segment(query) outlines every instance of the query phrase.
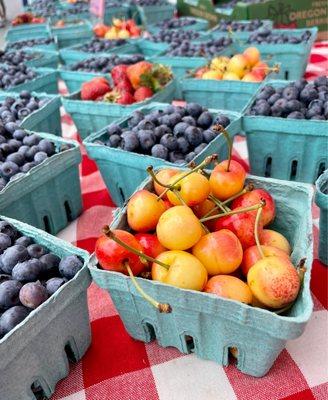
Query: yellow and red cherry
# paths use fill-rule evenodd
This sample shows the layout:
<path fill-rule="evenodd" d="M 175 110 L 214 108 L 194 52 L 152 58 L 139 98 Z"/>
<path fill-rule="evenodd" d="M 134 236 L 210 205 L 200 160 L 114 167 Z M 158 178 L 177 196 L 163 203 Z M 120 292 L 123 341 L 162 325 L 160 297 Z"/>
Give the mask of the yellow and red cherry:
<path fill-rule="evenodd" d="M 183 204 L 187 205 L 191 207 L 201 203 L 206 200 L 210 192 L 210 185 L 208 180 L 205 176 L 198 172 L 192 173 L 184 177 L 185 171 L 172 177 L 169 182 L 169 185 L 173 185 L 176 189 L 174 190 L 170 190 L 167 192 L 167 196 L 170 202 L 175 205 L 179 205 Z M 178 178 L 182 178 L 175 186 L 174 183 Z"/>
<path fill-rule="evenodd" d="M 264 227 L 269 224 L 274 220 L 275 216 L 275 204 L 274 200 L 270 194 L 266 190 L 262 189 L 255 189 L 243 194 L 235 199 L 233 201 L 230 208 L 233 210 L 237 208 L 245 207 L 249 207 L 258 204 L 263 200 L 265 200 L 265 206 L 263 207 L 261 216 Z"/>
<path fill-rule="evenodd" d="M 103 269 L 127 274 L 126 263 L 129 265 L 134 275 L 138 275 L 145 269 L 145 265 L 141 260 L 139 256 L 120 245 L 109 237 L 102 235 L 97 240 L 95 247 L 95 253 L 99 263 Z M 143 248 L 139 242 L 131 233 L 121 230 L 113 230 L 114 234 L 123 242 L 130 247 L 140 252 L 143 252 Z"/>
<path fill-rule="evenodd" d="M 156 234 L 143 233 L 139 233 L 135 235 L 136 240 L 137 239 L 141 245 L 145 254 L 155 259 L 158 255 L 167 250 L 164 246 L 162 246 L 157 237 Z"/>
<path fill-rule="evenodd" d="M 252 67 L 256 65 L 260 60 L 260 54 L 259 50 L 255 47 L 248 47 L 248 48 L 244 50 L 243 54 L 245 57 L 250 67 Z"/>
<path fill-rule="evenodd" d="M 156 230 L 158 239 L 165 248 L 172 250 L 185 250 L 190 248 L 198 242 L 203 233 L 203 229 L 201 223 L 189 207 L 185 206 L 175 206 L 165 211 L 161 216 L 158 222 Z"/>
<path fill-rule="evenodd" d="M 168 265 L 168 269 L 154 262 L 151 269 L 152 279 L 164 283 L 184 289 L 202 291 L 206 284 L 207 280 L 207 273 L 206 269 L 198 259 L 191 254 L 184 251 L 179 251 L 175 250 L 173 251 L 167 251 L 160 254 L 157 258 L 157 260 Z"/>
<path fill-rule="evenodd" d="M 236 277 L 229 275 L 218 275 L 210 278 L 207 283 L 205 287 L 204 292 L 214 294 L 220 297 L 238 301 L 247 304 L 251 304 L 252 300 L 252 293 L 250 289 L 246 283 Z"/>
<path fill-rule="evenodd" d="M 228 160 L 226 160 L 216 165 L 211 174 L 209 181 L 212 194 L 217 198 L 222 201 L 226 200 L 240 192 L 243 188 L 245 183 L 246 173 L 244 169 L 241 164 L 234 160 L 230 160 L 230 166 Z"/>
<path fill-rule="evenodd" d="M 218 213 L 215 209 L 215 204 L 212 200 L 208 199 L 206 199 L 206 200 L 199 204 L 193 207 L 192 208 L 195 215 L 200 219 L 206 216 L 212 216 Z M 215 230 L 214 229 L 214 220 L 211 220 L 204 222 L 204 225 L 211 231 Z"/>
<path fill-rule="evenodd" d="M 158 181 L 163 183 L 163 184 L 167 185 L 172 177 L 178 173 L 180 171 L 173 169 L 162 169 L 155 175 Z M 159 182 L 154 181 L 154 189 L 157 195 L 162 195 L 166 188 L 158 183 Z M 167 194 L 166 194 L 161 198 L 166 199 L 167 199 Z"/>
<path fill-rule="evenodd" d="M 243 273 L 244 276 L 247 277 L 248 272 L 253 265 L 262 258 L 262 256 L 259 251 L 257 246 L 256 245 L 248 248 L 244 251 L 243 257 L 241 265 L 241 269 Z M 271 246 L 267 246 L 261 245 L 262 252 L 265 257 L 272 256 L 276 256 L 289 259 L 289 256 L 282 250 L 278 248 Z"/>
<path fill-rule="evenodd" d="M 146 190 L 138 190 L 130 199 L 127 205 L 127 218 L 128 224 L 130 228 L 137 232 L 146 232 L 150 231 L 155 230 L 158 221 L 161 215 L 165 212 L 166 208 L 164 202 L 160 199 L 158 199 L 158 196 Z"/>
<path fill-rule="evenodd" d="M 259 236 L 260 244 L 262 245 L 275 247 L 283 251 L 288 255 L 292 254 L 291 253 L 291 247 L 288 241 L 283 235 L 276 231 L 269 229 L 264 229 L 260 232 Z"/>
<path fill-rule="evenodd" d="M 192 249 L 192 254 L 200 260 L 207 270 L 209 275 L 225 274 L 229 274 L 235 271 L 241 263 L 243 256 L 243 250 L 240 241 L 234 233 L 226 229 L 219 230 L 221 231 L 209 233 L 201 238 Z"/>
<path fill-rule="evenodd" d="M 259 302 L 270 308 L 277 309 L 287 306 L 295 300 L 300 289 L 300 278 L 294 266 L 288 258 L 275 256 L 271 256 L 269 257 L 265 257 L 256 262 L 250 269 L 247 275 L 247 282 L 253 294 Z"/>

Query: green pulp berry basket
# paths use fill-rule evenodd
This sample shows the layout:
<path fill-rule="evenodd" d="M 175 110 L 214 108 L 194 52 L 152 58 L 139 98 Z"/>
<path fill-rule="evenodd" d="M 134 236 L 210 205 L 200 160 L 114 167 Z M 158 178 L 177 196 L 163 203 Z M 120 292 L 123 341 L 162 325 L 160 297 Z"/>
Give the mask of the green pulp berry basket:
<path fill-rule="evenodd" d="M 82 212 L 82 205 L 78 166 L 81 160 L 81 154 L 77 142 L 66 140 L 50 134 L 37 132 L 39 136 L 51 140 L 58 148 L 63 145 L 71 145 L 70 149 L 56 154 L 34 167 L 24 175 L 12 180 L 0 192 L 0 214 L 19 220 L 54 234 L 66 227 L 68 223 L 76 218 Z"/>
<path fill-rule="evenodd" d="M 209 23 L 207 20 L 201 18 L 191 17 L 181 17 L 178 19 L 183 20 L 187 20 L 187 21 L 191 20 L 196 21 L 195 23 L 181 27 L 177 28 L 172 28 L 172 30 L 191 30 L 199 32 L 204 32 L 208 29 Z M 159 26 L 159 23 L 163 21 L 159 21 L 158 23 L 149 25 L 147 26 L 147 30 L 153 34 L 158 32 L 161 30 L 161 26 Z"/>
<path fill-rule="evenodd" d="M 46 246 L 50 251 L 61 257 L 72 255 L 77 255 L 83 259 L 84 266 L 70 281 L 65 284 L 54 294 L 11 331 L 0 340 L 0 384 L 1 400 L 36 400 L 32 388 L 38 388 L 43 392 L 44 398 L 50 398 L 54 392 L 57 382 L 69 374 L 69 363 L 68 357 L 76 362 L 82 358 L 91 343 L 91 334 L 87 302 L 87 290 L 91 280 L 87 265 L 89 257 L 87 252 L 31 226 L 13 219 L 0 216 L 1 220 L 7 221 L 16 227 L 21 233 L 34 239 L 36 243 Z"/>
<path fill-rule="evenodd" d="M 51 38 L 54 40 L 47 44 L 36 44 L 33 46 L 29 47 L 25 45 L 26 46 L 21 49 L 25 50 L 28 49 L 33 50 L 37 50 L 44 51 L 42 50 L 51 51 L 56 51 L 58 50 L 58 46 L 57 41 L 55 37 L 53 37 Z M 15 51 L 10 46 L 15 43 L 23 42 L 27 39 L 23 39 L 13 42 L 8 42 L 5 47 L 5 50 L 8 51 Z M 39 36 L 38 38 L 34 38 L 36 39 L 40 39 Z"/>
<path fill-rule="evenodd" d="M 123 105 L 112 103 L 88 101 L 82 101 L 80 98 L 80 91 L 67 96 L 63 97 L 63 105 L 67 113 L 70 114 L 75 124 L 82 139 L 84 139 L 93 132 L 96 132 L 113 122 L 125 116 L 129 115 L 133 111 L 152 102 L 170 102 L 173 100 L 176 89 L 176 82 L 174 79 L 161 90 L 153 95 L 152 97 L 140 102 L 129 105 Z"/>
<path fill-rule="evenodd" d="M 129 6 L 124 4 L 123 3 L 121 7 L 110 6 L 106 6 L 105 4 L 104 20 L 104 24 L 108 25 L 112 25 L 112 22 L 113 18 L 118 18 L 126 20 L 129 18 Z"/>
<path fill-rule="evenodd" d="M 61 100 L 60 96 L 56 95 L 50 95 L 43 93 L 38 93 L 32 92 L 32 95 L 37 97 L 41 99 L 48 99 L 47 103 L 39 109 L 34 111 L 21 121 L 20 126 L 25 129 L 37 132 L 44 132 L 53 134 L 59 136 L 62 134 L 61 127 L 61 121 L 60 112 Z M 0 95 L 0 104 L 7 96 L 18 98 L 19 94 L 16 92 L 9 92 L 3 93 L 3 91 Z"/>
<path fill-rule="evenodd" d="M 281 67 L 277 77 L 278 79 L 295 80 L 302 78 L 305 72 L 308 62 L 312 46 L 316 39 L 318 30 L 315 26 L 314 28 L 302 29 L 274 29 L 273 33 L 282 33 L 291 36 L 300 36 L 307 30 L 311 32 L 311 37 L 306 43 L 294 44 L 255 44 L 261 55 L 261 58 L 265 60 L 273 60 L 281 64 Z M 241 43 L 235 43 L 241 53 L 244 50 L 248 47 L 252 46 L 252 43 Z"/>
<path fill-rule="evenodd" d="M 174 16 L 175 8 L 174 4 L 167 3 L 167 4 L 156 5 L 142 6 L 130 5 L 130 17 L 136 19 L 138 24 L 141 24 L 146 26 L 154 24 L 158 22 L 166 19 L 170 19 Z"/>
<path fill-rule="evenodd" d="M 11 87 L 3 91 L 0 90 L 0 93 L 10 91 L 16 92 L 20 92 L 23 90 L 27 90 L 31 92 L 45 93 L 50 94 L 58 94 L 58 84 L 57 80 L 58 74 L 56 70 L 45 68 L 39 68 L 35 70 L 38 72 L 37 76 L 33 79 L 25 82 L 21 84 Z"/>
<path fill-rule="evenodd" d="M 311 315 L 313 306 L 310 290 L 310 279 L 312 260 L 312 220 L 311 211 L 312 189 L 309 185 L 248 176 L 247 181 L 270 192 L 276 202 L 277 214 L 272 227 L 286 236 L 292 245 L 293 251 L 291 256 L 294 265 L 297 265 L 302 258 L 306 258 L 306 270 L 303 286 L 295 303 L 286 315 L 279 315 L 272 312 L 211 294 L 182 289 L 154 281 L 137 278 L 138 283 L 151 296 L 161 303 L 170 303 L 173 312 L 167 314 L 159 313 L 154 307 L 144 300 L 136 290 L 129 277 L 120 273 L 98 269 L 96 258 L 92 257 L 89 268 L 93 279 L 97 285 L 109 292 L 127 331 L 133 338 L 146 342 L 156 339 L 158 344 L 163 347 L 172 346 L 187 354 L 193 352 L 201 359 L 211 360 L 223 365 L 228 365 L 228 350 L 233 347 L 238 348 L 238 361 L 237 368 L 244 373 L 258 377 L 265 375 L 271 367 L 288 340 L 295 339 L 302 334 Z M 127 229 L 126 206 L 120 212 L 111 225 L 111 229 Z M 139 188 L 151 189 L 152 184 L 148 178 Z"/>
<path fill-rule="evenodd" d="M 63 27 L 59 27 L 51 26 L 51 31 L 53 36 L 57 38 L 58 46 L 59 48 L 63 48 L 72 46 L 86 42 L 93 37 L 92 24 L 87 20 L 82 20 L 78 23 L 73 23 L 66 22 L 66 25 Z"/>
<path fill-rule="evenodd" d="M 33 48 L 29 49 L 25 48 L 24 51 L 30 53 L 34 54 L 37 56 L 33 59 L 25 62 L 26 65 L 30 67 L 38 67 L 51 68 L 56 69 L 58 65 L 59 61 L 59 57 L 58 52 L 49 50 L 34 50 Z"/>
<path fill-rule="evenodd" d="M 317 205 L 320 209 L 319 237 L 319 258 L 324 264 L 328 265 L 328 169 L 316 180 L 316 186 L 315 201 Z"/>
<path fill-rule="evenodd" d="M 12 42 L 29 39 L 40 38 L 46 38 L 50 36 L 50 32 L 48 23 L 43 23 L 35 24 L 32 23 L 28 24 L 23 24 L 15 26 L 10 27 L 6 34 L 5 39 L 8 42 Z"/>
<path fill-rule="evenodd" d="M 301 181 L 303 182 L 314 183 L 319 175 L 327 168 L 328 164 L 327 141 L 327 121 L 317 120 L 311 120 L 291 119 L 267 116 L 256 116 L 244 115 L 242 119 L 242 126 L 243 130 L 246 134 L 250 165 L 252 173 L 259 176 L 267 176 L 280 179 Z M 277 80 L 265 83 L 276 87 L 285 87 L 290 82 Z M 255 95 L 250 101 L 244 111 L 247 112 L 255 100 Z"/>
<path fill-rule="evenodd" d="M 112 53 L 121 55 L 124 54 L 133 54 L 135 50 L 133 43 L 127 43 L 120 46 L 115 47 L 110 49 L 108 52 L 96 53 L 85 52 L 80 50 L 81 44 L 80 44 L 65 48 L 60 50 L 60 56 L 64 64 L 71 64 L 76 62 L 81 61 L 92 56 L 102 56 L 107 55 Z"/>
<path fill-rule="evenodd" d="M 83 142 L 90 158 L 96 162 L 112 199 L 116 205 L 121 206 L 128 199 L 135 189 L 147 176 L 146 169 L 150 164 L 156 167 L 165 165 L 169 167 L 175 168 L 176 164 L 152 156 L 129 152 L 116 148 L 112 148 L 98 142 L 106 140 L 106 128 L 98 132 L 92 134 Z M 227 147 L 226 142 L 222 134 L 217 136 L 206 148 L 195 157 L 193 161 L 198 163 L 205 159 L 205 157 L 214 153 L 218 154 L 220 159 L 227 157 Z M 235 135 L 239 133 L 241 128 L 240 121 L 240 114 L 221 110 L 210 110 L 213 116 L 219 114 L 223 114 L 229 117 L 231 122 L 227 129 L 232 139 Z M 154 103 L 139 109 L 146 114 L 156 110 L 161 110 L 167 106 L 167 104 L 159 104 Z M 127 127 L 128 118 L 124 118 L 118 123 L 122 127 Z"/>
<path fill-rule="evenodd" d="M 219 38 L 223 36 L 230 35 L 231 35 L 232 39 L 237 40 L 247 40 L 249 36 L 249 35 L 253 33 L 253 31 L 232 31 L 231 33 L 226 31 L 222 31 L 218 29 L 219 25 L 215 25 L 210 31 L 212 37 L 215 38 Z M 260 20 L 263 24 L 261 28 L 265 28 L 272 29 L 274 23 L 270 20 Z M 248 20 L 239 20 L 237 21 L 230 21 L 233 22 L 237 22 L 242 24 L 246 26 L 252 23 Z"/>

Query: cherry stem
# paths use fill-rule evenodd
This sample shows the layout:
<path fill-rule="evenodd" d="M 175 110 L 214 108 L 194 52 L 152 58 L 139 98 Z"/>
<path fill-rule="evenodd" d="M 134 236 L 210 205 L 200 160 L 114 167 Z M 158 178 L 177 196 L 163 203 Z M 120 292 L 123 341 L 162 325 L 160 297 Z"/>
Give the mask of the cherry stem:
<path fill-rule="evenodd" d="M 262 205 L 261 206 L 257 211 L 255 223 L 255 227 L 254 231 L 255 241 L 259 252 L 262 259 L 266 257 L 265 256 L 263 252 L 262 247 L 259 240 L 258 232 L 260 219 L 262 212 L 262 210 L 265 205 L 265 200 L 262 199 L 261 201 Z"/>
<path fill-rule="evenodd" d="M 197 166 L 186 172 L 177 179 L 170 185 L 167 185 L 160 182 L 155 175 L 153 170 L 153 166 L 149 166 L 147 169 L 148 174 L 150 175 L 155 182 L 162 186 L 166 188 L 158 197 L 158 200 L 162 198 L 169 190 L 177 189 L 176 185 L 183 179 L 189 175 L 205 168 L 217 158 L 217 154 L 213 154 L 213 155 L 207 157 Z"/>
<path fill-rule="evenodd" d="M 253 206 L 242 208 L 230 211 L 212 216 L 206 217 L 200 219 L 200 222 L 204 222 L 222 217 L 247 212 L 258 210 L 261 206 L 262 208 L 262 202 Z"/>
<path fill-rule="evenodd" d="M 221 201 L 214 197 L 215 196 L 209 195 L 208 198 L 216 204 L 215 209 L 219 208 L 222 210 L 220 211 L 226 212 L 231 210 L 227 207 L 224 207 L 224 206 Z M 209 211 L 210 215 L 212 213 L 214 209 L 213 209 Z M 205 215 L 204 217 L 206 217 Z"/>
<path fill-rule="evenodd" d="M 121 246 L 131 252 L 139 256 L 141 260 L 146 260 L 150 262 L 155 263 L 162 266 L 163 267 L 168 270 L 170 266 L 145 254 L 132 247 L 128 245 L 117 237 L 114 233 L 114 232 L 110 230 L 110 228 L 107 224 L 103 229 L 103 233 L 108 237 L 113 240 Z"/>
<path fill-rule="evenodd" d="M 179 190 L 175 189 L 173 189 L 173 192 L 178 199 L 181 203 L 182 205 L 187 206 L 186 202 L 185 202 L 180 193 Z"/>
<path fill-rule="evenodd" d="M 171 313 L 172 309 L 170 305 L 166 303 L 160 303 L 146 293 L 141 287 L 137 281 L 127 261 L 126 263 L 125 261 L 124 265 L 130 277 L 132 282 L 134 285 L 136 289 L 146 301 L 147 301 L 162 313 Z"/>
<path fill-rule="evenodd" d="M 226 170 L 228 172 L 229 172 L 231 160 L 233 144 L 232 140 L 229 134 L 223 126 L 219 124 L 214 124 L 216 125 L 212 126 L 212 130 L 216 132 L 221 133 L 223 134 L 226 140 L 228 147 L 228 164 Z"/>

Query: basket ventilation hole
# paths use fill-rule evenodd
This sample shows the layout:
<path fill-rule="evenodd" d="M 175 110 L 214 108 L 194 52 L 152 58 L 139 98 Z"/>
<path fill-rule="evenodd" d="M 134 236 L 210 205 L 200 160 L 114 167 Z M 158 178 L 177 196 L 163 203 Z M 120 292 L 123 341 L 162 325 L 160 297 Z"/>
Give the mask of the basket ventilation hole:
<path fill-rule="evenodd" d="M 271 175 L 272 161 L 272 157 L 268 157 L 266 161 L 265 172 L 265 177 L 270 177 Z"/>
<path fill-rule="evenodd" d="M 66 213 L 67 221 L 70 222 L 73 220 L 71 208 L 68 201 L 65 201 L 64 204 L 65 211 Z"/>
<path fill-rule="evenodd" d="M 123 203 L 125 202 L 125 198 L 124 193 L 121 187 L 119 187 L 119 190 L 121 198 Z"/>
<path fill-rule="evenodd" d="M 147 323 L 144 324 L 145 328 L 148 332 L 149 337 L 149 341 L 152 341 L 156 339 L 156 335 L 155 330 L 153 325 L 147 322 Z"/>
<path fill-rule="evenodd" d="M 46 232 L 51 233 L 51 229 L 49 217 L 48 216 L 44 216 L 43 218 L 44 228 Z"/>
<path fill-rule="evenodd" d="M 73 350 L 72 349 L 71 345 L 72 344 L 68 343 L 66 344 L 64 349 L 67 357 L 70 362 L 75 362 L 73 363 L 77 362 L 77 358 Z"/>
<path fill-rule="evenodd" d="M 45 393 L 44 390 L 39 382 L 40 381 L 34 381 L 32 385 L 31 384 L 31 389 L 34 395 L 36 400 L 48 400 L 48 398 Z"/>
<path fill-rule="evenodd" d="M 317 178 L 325 171 L 326 167 L 324 162 L 321 162 L 319 165 Z"/>
<path fill-rule="evenodd" d="M 297 160 L 293 160 L 291 164 L 291 167 L 290 180 L 295 180 L 297 175 L 297 170 L 298 162 Z"/>
<path fill-rule="evenodd" d="M 185 339 L 187 350 L 189 354 L 194 352 L 195 348 L 194 340 L 193 337 L 189 335 L 185 335 Z"/>
<path fill-rule="evenodd" d="M 288 80 L 289 78 L 289 71 L 285 71 L 285 78 L 283 79 Z"/>

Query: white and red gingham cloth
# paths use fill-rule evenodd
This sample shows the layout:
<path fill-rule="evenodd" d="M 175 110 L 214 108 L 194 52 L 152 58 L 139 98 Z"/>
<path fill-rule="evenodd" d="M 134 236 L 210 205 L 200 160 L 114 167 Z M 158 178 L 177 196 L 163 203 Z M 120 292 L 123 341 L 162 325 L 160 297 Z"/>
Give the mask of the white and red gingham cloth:
<path fill-rule="evenodd" d="M 328 355 L 327 268 L 315 259 L 313 268 L 311 285 L 315 307 L 313 315 L 303 335 L 298 339 L 288 342 L 286 349 L 282 351 L 269 373 L 264 378 L 254 378 L 243 374 L 233 365 L 222 367 L 213 362 L 200 360 L 194 355 L 184 355 L 174 348 L 162 348 L 155 342 L 145 344 L 129 337 L 107 292 L 92 284 L 88 291 L 88 297 L 93 343 L 81 361 L 71 367 L 69 376 L 58 384 L 53 399 L 58 400 L 215 400 L 313 400 L 328 400 Z M 80 169 L 84 211 L 82 215 L 59 234 L 60 237 L 93 253 L 95 242 L 103 225 L 111 221 L 114 206 L 94 162 L 88 159 L 83 148 L 83 161 Z M 327 74 L 328 54 L 328 42 L 316 44 L 313 49 L 306 77 L 312 79 L 317 76 Z M 247 165 L 247 152 L 244 139 L 240 137 L 234 142 L 234 155 L 240 159 Z M 68 116 L 63 114 L 62 121 L 64 137 L 76 138 L 76 129 Z M 315 257 L 317 259 L 318 227 L 319 217 L 318 210 L 314 205 L 313 210 L 314 221 Z"/>

